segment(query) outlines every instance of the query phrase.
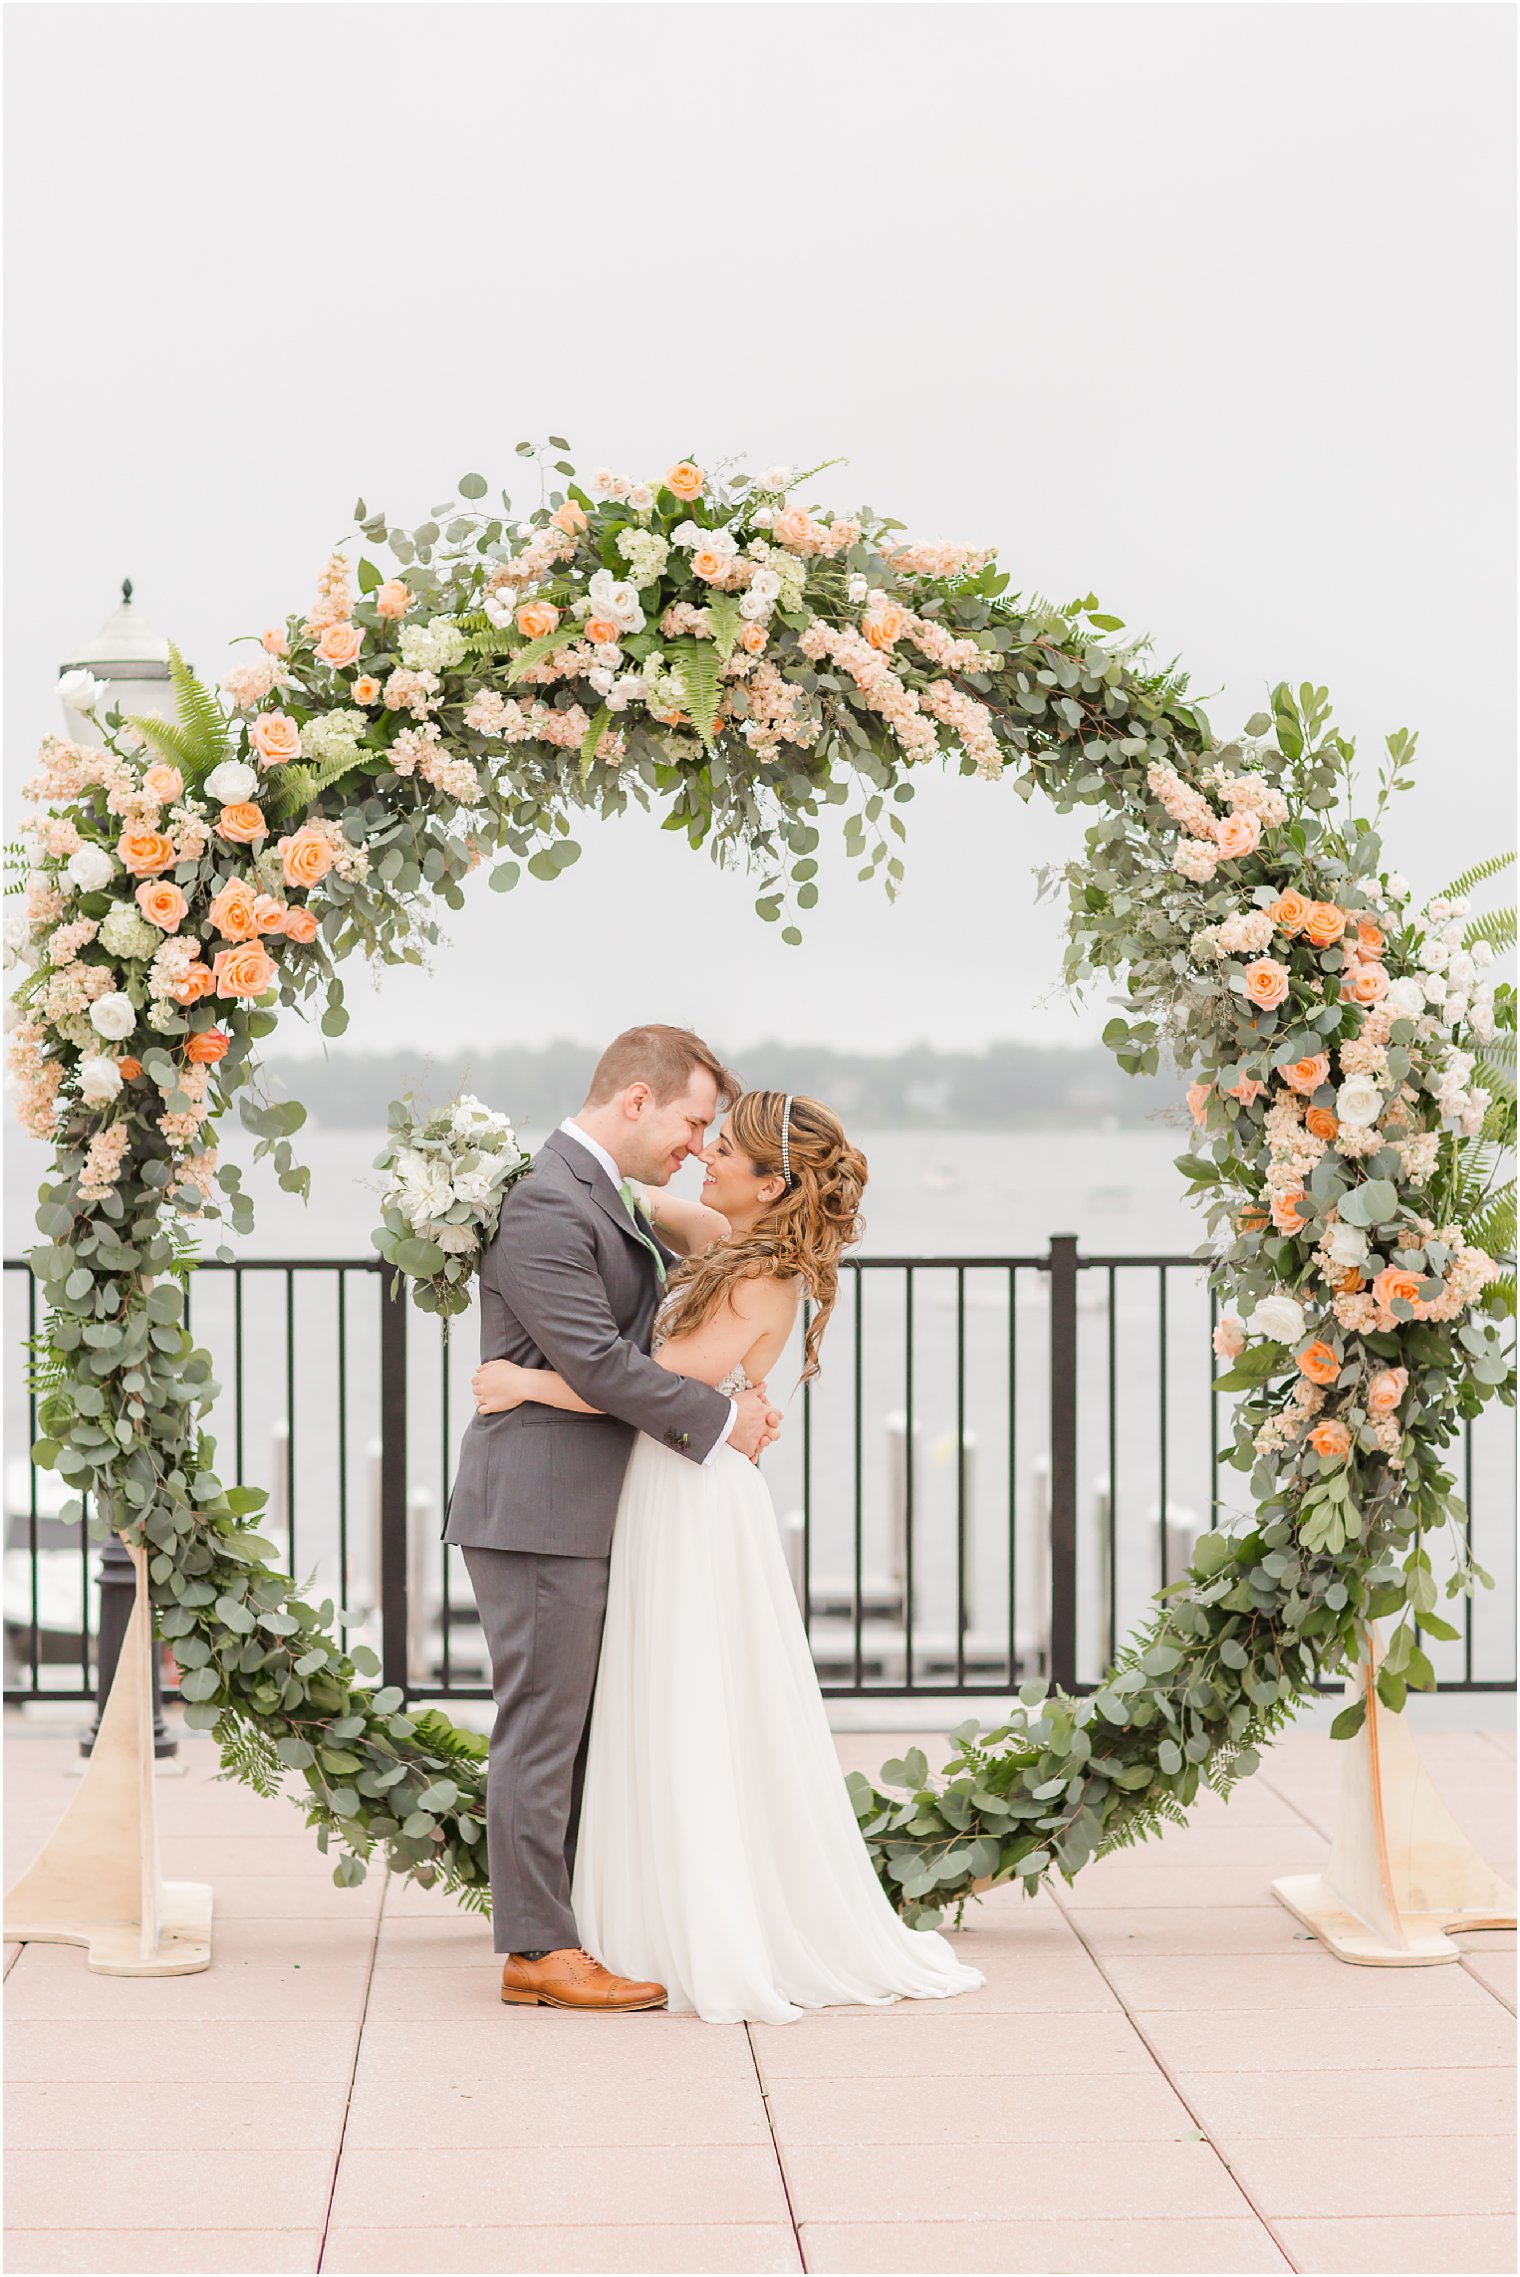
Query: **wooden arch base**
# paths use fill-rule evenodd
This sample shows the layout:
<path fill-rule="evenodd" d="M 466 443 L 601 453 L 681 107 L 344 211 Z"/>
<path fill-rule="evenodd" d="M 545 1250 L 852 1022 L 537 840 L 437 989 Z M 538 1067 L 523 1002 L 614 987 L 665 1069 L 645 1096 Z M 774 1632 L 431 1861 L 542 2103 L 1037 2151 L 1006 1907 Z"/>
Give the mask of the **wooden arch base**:
<path fill-rule="evenodd" d="M 153 1623 L 144 1551 L 128 1547 L 136 1572 L 136 1596 L 95 1743 L 75 1796 L 41 1855 L 4 1898 L 4 1939 L 86 1944 L 88 1968 L 107 1975 L 154 1976 L 199 1972 L 210 1965 L 213 1892 L 209 1884 L 163 1882 L 159 1872 L 153 1742 L 152 1683 Z"/>
<path fill-rule="evenodd" d="M 1367 1711 L 1362 1728 L 1345 1746 L 1341 1788 L 1329 1862 L 1322 1874 L 1283 1877 L 1271 1883 L 1274 1895 L 1342 1961 L 1373 1966 L 1422 1966 L 1461 1960 L 1462 1950 L 1445 1932 L 1454 1929 L 1504 1929 L 1516 1926 L 1516 1894 L 1478 1853 L 1435 1789 L 1404 1716 L 1382 1707 L 1373 1680 L 1382 1649 L 1373 1635 L 1366 1659 L 1347 1683 L 1348 1702 L 1366 1693 Z"/>

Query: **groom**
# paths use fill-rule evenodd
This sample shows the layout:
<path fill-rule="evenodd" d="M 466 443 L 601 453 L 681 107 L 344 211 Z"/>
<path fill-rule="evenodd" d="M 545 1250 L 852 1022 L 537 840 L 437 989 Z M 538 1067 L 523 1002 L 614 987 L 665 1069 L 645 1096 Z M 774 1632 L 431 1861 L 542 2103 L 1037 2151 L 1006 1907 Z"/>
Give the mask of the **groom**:
<path fill-rule="evenodd" d="M 443 1539 L 462 1547 L 491 1657 L 496 1712 L 487 1765 L 487 1830 L 495 1951 L 504 1957 L 503 2000 L 600 2011 L 662 2007 L 666 1989 L 617 1977 L 579 1947 L 569 1898 L 586 1744 L 608 1586 L 611 1539 L 625 1468 L 638 1430 L 701 1464 L 726 1444 L 754 1458 L 780 1425 L 761 1388 L 732 1399 L 649 1358 L 651 1331 L 671 1256 L 635 1209 L 629 1180 L 661 1187 L 704 1143 L 708 1125 L 741 1086 L 695 1033 L 654 1023 L 620 1034 L 601 1056 L 582 1109 L 550 1136 L 528 1175 L 509 1191 L 480 1271 L 481 1357 L 555 1369 L 599 1413 L 585 1416 L 535 1404 L 472 1418 L 464 1437 Z"/>

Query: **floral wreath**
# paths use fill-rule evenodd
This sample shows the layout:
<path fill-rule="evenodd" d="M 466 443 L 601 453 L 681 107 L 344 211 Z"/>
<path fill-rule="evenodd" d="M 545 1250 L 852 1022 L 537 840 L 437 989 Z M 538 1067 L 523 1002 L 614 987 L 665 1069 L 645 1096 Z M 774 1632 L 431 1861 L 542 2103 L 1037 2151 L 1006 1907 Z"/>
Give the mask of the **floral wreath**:
<path fill-rule="evenodd" d="M 172 655 L 179 719 L 119 714 L 85 673 L 63 688 L 102 746 L 49 739 L 34 781 L 10 1048 L 24 1126 L 54 1146 L 30 1261 L 47 1294 L 36 1459 L 146 1550 L 158 1625 L 178 1661 L 187 1723 L 216 1735 L 228 1770 L 272 1795 L 289 1777 L 341 1884 L 362 1879 L 370 1855 L 486 1908 L 482 1740 L 381 1687 L 374 1653 L 339 1641 L 333 1604 L 308 1602 L 255 1529 L 263 1494 L 222 1480 L 206 1421 L 217 1387 L 184 1322 L 191 1249 L 208 1217 L 248 1229 L 253 1207 L 212 1136 L 232 1100 L 287 1189 L 307 1189 L 290 1143 L 305 1110 L 263 1092 L 256 1051 L 282 1007 L 322 1003 L 322 1032 L 342 1033 L 344 958 L 419 961 L 470 871 L 489 856 L 493 887 L 557 875 L 577 858 L 574 819 L 640 806 L 760 879 L 756 907 L 794 942 L 815 898 L 820 826 L 840 807 L 845 850 L 893 892 L 916 770 L 938 760 L 969 776 L 1097 810 L 1083 858 L 1068 867 L 1069 974 L 1121 979 L 1132 1011 L 1104 1032 L 1128 1072 L 1155 1070 L 1163 1047 L 1190 1073 L 1194 1139 L 1180 1166 L 1206 1208 L 1223 1388 L 1243 1392 L 1227 1462 L 1248 1476 L 1253 1510 L 1202 1536 L 1190 1568 L 1088 1698 L 1026 1686 L 1001 1729 L 964 1727 L 942 1782 L 918 1754 L 850 1783 L 863 1833 L 894 1903 L 921 1925 L 989 1878 L 1038 1883 L 1180 1815 L 1203 1782 L 1224 1793 L 1317 1681 L 1361 1657 L 1370 1620 L 1397 1617 L 1376 1684 L 1390 1708 L 1435 1678 L 1416 1632 L 1447 1639 L 1428 1544 L 1443 1526 L 1458 1536 L 1448 1596 L 1475 1586 L 1447 1450 L 1464 1420 L 1511 1383 L 1503 1320 L 1513 1309 L 1514 1187 L 1500 1180 L 1514 1132 L 1514 993 L 1481 970 L 1514 936 L 1513 915 L 1470 922 L 1463 897 L 1503 864 L 1484 865 L 1415 917 L 1407 884 L 1382 868 L 1381 821 L 1414 756 L 1411 736 L 1390 736 L 1370 819 L 1355 814 L 1354 756 L 1320 688 L 1280 686 L 1238 739 L 1219 740 L 1177 671 L 1160 671 L 1090 595 L 1062 609 L 1013 593 L 988 548 L 906 542 L 898 522 L 802 505 L 803 476 L 676 465 L 643 483 L 602 471 L 585 487 L 552 437 L 529 511 L 489 506 L 479 475 L 410 532 L 358 506 L 360 538 L 393 565 L 333 552 L 311 608 L 269 631 L 217 699 Z"/>

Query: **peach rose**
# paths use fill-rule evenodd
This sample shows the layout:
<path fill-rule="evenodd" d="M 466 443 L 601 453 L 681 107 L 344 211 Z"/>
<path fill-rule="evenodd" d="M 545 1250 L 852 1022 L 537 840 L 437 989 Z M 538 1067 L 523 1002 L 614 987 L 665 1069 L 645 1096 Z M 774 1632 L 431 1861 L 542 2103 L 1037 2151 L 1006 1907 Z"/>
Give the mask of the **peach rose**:
<path fill-rule="evenodd" d="M 1332 945 L 1342 938 L 1346 925 L 1346 915 L 1337 905 L 1316 901 L 1309 905 L 1303 929 L 1311 943 L 1322 948 Z"/>
<path fill-rule="evenodd" d="M 1201 1126 L 1205 1122 L 1207 1105 L 1212 1089 L 1212 1084 L 1200 1081 L 1196 1081 L 1188 1087 L 1186 1094 L 1186 1103 L 1195 1125 Z"/>
<path fill-rule="evenodd" d="M 216 827 L 219 835 L 232 844 L 253 844 L 267 835 L 268 824 L 260 808 L 252 802 L 237 802 L 222 807 Z"/>
<path fill-rule="evenodd" d="M 1234 1221 L 1237 1232 L 1243 1233 L 1252 1233 L 1264 1230 L 1269 1221 L 1267 1213 L 1259 1209 L 1251 1209 L 1238 1214 Z"/>
<path fill-rule="evenodd" d="M 1281 964 L 1271 958 L 1260 958 L 1248 963 L 1244 969 L 1245 992 L 1249 1000 L 1261 1009 L 1273 1009 L 1282 1003 L 1288 995 L 1289 973 Z"/>
<path fill-rule="evenodd" d="M 318 643 L 317 656 L 334 670 L 349 669 L 357 661 L 363 642 L 363 633 L 360 627 L 345 621 L 329 626 Z"/>
<path fill-rule="evenodd" d="M 256 932 L 260 934 L 283 932 L 287 905 L 265 892 L 256 897 L 253 907 L 253 914 Z"/>
<path fill-rule="evenodd" d="M 665 476 L 666 487 L 679 499 L 688 503 L 694 501 L 704 489 L 705 477 L 701 469 L 692 462 L 682 460 L 669 468 Z"/>
<path fill-rule="evenodd" d="M 588 527 L 587 517 L 583 508 L 575 500 L 566 500 L 551 516 L 552 522 L 564 532 L 572 536 L 578 535 Z"/>
<path fill-rule="evenodd" d="M 1382 958 L 1386 949 L 1386 936 L 1380 927 L 1371 919 L 1359 916 L 1356 921 L 1356 943 L 1358 955 L 1369 961 L 1376 961 Z"/>
<path fill-rule="evenodd" d="M 286 937 L 297 944 L 307 945 L 317 937 L 318 922 L 314 914 L 303 905 L 290 905 L 285 910 L 283 928 Z"/>
<path fill-rule="evenodd" d="M 1237 1316 L 1228 1315 L 1221 1318 L 1213 1332 L 1212 1345 L 1215 1355 L 1222 1359 L 1234 1359 L 1244 1350 L 1246 1339 L 1243 1324 Z"/>
<path fill-rule="evenodd" d="M 163 762 L 155 762 L 146 769 L 143 779 L 143 788 L 149 796 L 161 804 L 167 804 L 181 797 L 184 788 L 181 770 Z"/>
<path fill-rule="evenodd" d="M 753 655 L 760 655 L 766 647 L 768 637 L 765 627 L 755 621 L 747 620 L 741 624 L 738 635 L 739 646 L 747 653 Z"/>
<path fill-rule="evenodd" d="M 1240 1082 L 1228 1088 L 1226 1094 L 1248 1107 L 1266 1092 L 1268 1086 L 1260 1080 L 1246 1076 L 1241 1078 Z"/>
<path fill-rule="evenodd" d="M 1403 1301 L 1411 1307 L 1416 1318 L 1423 1318 L 1428 1308 L 1421 1302 L 1419 1294 L 1422 1278 L 1419 1273 L 1408 1268 L 1388 1266 L 1378 1273 L 1371 1286 L 1371 1294 L 1382 1312 L 1390 1322 L 1395 1318 L 1391 1309 L 1396 1301 Z"/>
<path fill-rule="evenodd" d="M 813 526 L 811 518 L 806 509 L 799 506 L 786 509 L 775 518 L 772 535 L 782 544 L 795 547 L 808 541 Z"/>
<path fill-rule="evenodd" d="M 1332 1348 L 1321 1340 L 1315 1340 L 1297 1355 L 1297 1364 L 1301 1373 L 1313 1383 L 1323 1386 L 1333 1385 L 1340 1375 L 1340 1362 Z"/>
<path fill-rule="evenodd" d="M 237 946 L 225 948 L 217 953 L 213 962 L 213 974 L 218 996 L 254 998 L 263 995 L 276 981 L 278 968 L 265 950 L 254 941 Z"/>
<path fill-rule="evenodd" d="M 1276 1230 L 1292 1236 L 1302 1230 L 1305 1221 L 1296 1205 L 1303 1199 L 1304 1189 L 1300 1184 L 1274 1193 L 1271 1204 L 1271 1217 Z"/>
<path fill-rule="evenodd" d="M 391 579 L 379 586 L 374 595 L 374 605 L 381 619 L 399 620 L 413 604 L 414 596 L 410 588 L 401 580 Z"/>
<path fill-rule="evenodd" d="M 176 932 L 188 911 L 188 902 L 180 888 L 167 879 L 143 881 L 137 888 L 135 898 L 144 916 L 167 933 Z"/>
<path fill-rule="evenodd" d="M 278 710 L 257 715 L 249 728 L 249 740 L 264 765 L 270 767 L 298 758 L 300 754 L 300 732 L 297 722 Z"/>
<path fill-rule="evenodd" d="M 1390 985 L 1386 971 L 1380 963 L 1370 962 L 1359 966 L 1349 980 L 1345 993 L 1351 1001 L 1362 1006 L 1370 1006 L 1386 995 Z"/>
<path fill-rule="evenodd" d="M 862 631 L 869 642 L 879 649 L 889 648 L 902 637 L 906 629 L 906 614 L 897 603 L 888 602 L 873 614 L 862 621 Z"/>
<path fill-rule="evenodd" d="M 227 1053 L 230 1039 L 224 1031 L 214 1027 L 192 1035 L 186 1043 L 186 1059 L 193 1064 L 213 1065 L 219 1062 Z"/>
<path fill-rule="evenodd" d="M 1303 1057 L 1279 1070 L 1282 1080 L 1293 1090 L 1307 1097 L 1329 1079 L 1330 1064 L 1328 1054 L 1320 1053 Z"/>
<path fill-rule="evenodd" d="M 612 645 L 619 643 L 621 628 L 611 619 L 593 618 L 587 621 L 583 629 L 586 639 L 597 646 Z"/>
<path fill-rule="evenodd" d="M 309 887 L 320 880 L 332 866 L 333 858 L 332 850 L 325 837 L 308 826 L 304 826 L 293 835 L 278 840 L 278 850 L 282 858 L 286 884 L 293 887 Z"/>
<path fill-rule="evenodd" d="M 360 676 L 354 681 L 350 693 L 354 703 L 363 706 L 372 706 L 380 700 L 381 692 L 381 684 L 377 678 L 367 674 Z"/>
<path fill-rule="evenodd" d="M 1261 838 L 1261 826 L 1259 816 L 1248 810 L 1242 810 L 1215 821 L 1214 835 L 1222 858 L 1229 859 L 1241 858 L 1255 850 Z"/>
<path fill-rule="evenodd" d="M 1294 889 L 1288 889 L 1271 908 L 1269 912 L 1276 928 L 1292 936 L 1302 930 L 1307 919 L 1311 905 L 1306 897 Z"/>
<path fill-rule="evenodd" d="M 1344 1460 L 1351 1450 L 1351 1435 L 1346 1425 L 1338 1419 L 1325 1419 L 1316 1424 L 1308 1434 L 1309 1444 L 1325 1460 Z"/>
<path fill-rule="evenodd" d="M 235 942 L 254 938 L 259 930 L 256 915 L 257 898 L 253 888 L 244 878 L 233 878 L 210 902 L 208 915 L 224 939 Z"/>
<path fill-rule="evenodd" d="M 1333 1140 L 1338 1134 L 1340 1126 L 1338 1118 L 1329 1108 L 1311 1106 L 1305 1113 L 1305 1128 L 1315 1137 L 1328 1142 Z"/>
<path fill-rule="evenodd" d="M 117 1061 L 118 1070 L 123 1080 L 128 1082 L 137 1080 L 143 1072 L 141 1061 L 128 1054 Z"/>
<path fill-rule="evenodd" d="M 1366 1404 L 1370 1416 L 1381 1419 L 1392 1415 L 1400 1405 L 1408 1387 L 1408 1370 L 1402 1367 L 1381 1371 L 1370 1379 L 1366 1393 Z"/>
<path fill-rule="evenodd" d="M 560 621 L 560 611 L 547 601 L 541 599 L 524 603 L 516 612 L 515 621 L 517 628 L 529 641 L 546 637 L 558 628 Z"/>
<path fill-rule="evenodd" d="M 191 1006 L 210 993 L 215 985 L 214 973 L 207 965 L 198 961 L 192 963 L 178 981 L 172 985 L 170 992 L 174 1000 L 182 1006 Z"/>
<path fill-rule="evenodd" d="M 699 547 L 693 553 L 691 566 L 693 575 L 704 582 L 721 583 L 728 573 L 730 565 L 729 558 L 712 547 Z"/>
<path fill-rule="evenodd" d="M 288 641 L 284 632 L 277 628 L 267 628 L 260 636 L 261 645 L 267 653 L 277 657 L 284 657 L 288 652 Z"/>
<path fill-rule="evenodd" d="M 1359 1269 L 1352 1265 L 1337 1277 L 1331 1277 L 1330 1286 L 1339 1294 L 1352 1294 L 1360 1292 L 1364 1285 L 1364 1278 Z"/>
<path fill-rule="evenodd" d="M 165 834 L 140 828 L 127 828 L 120 836 L 116 849 L 118 857 L 127 871 L 140 878 L 151 877 L 174 866 L 176 857 L 171 839 Z"/>

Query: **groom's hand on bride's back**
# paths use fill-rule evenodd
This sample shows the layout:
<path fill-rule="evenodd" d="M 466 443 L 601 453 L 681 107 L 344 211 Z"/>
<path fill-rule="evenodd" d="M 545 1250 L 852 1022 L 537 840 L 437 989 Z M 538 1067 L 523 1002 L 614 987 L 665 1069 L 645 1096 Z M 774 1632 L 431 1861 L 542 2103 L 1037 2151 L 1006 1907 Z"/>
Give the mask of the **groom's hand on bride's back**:
<path fill-rule="evenodd" d="M 782 1413 L 771 1405 L 766 1385 L 762 1383 L 738 1394 L 736 1402 L 738 1413 L 728 1444 L 752 1461 L 779 1436 Z"/>

